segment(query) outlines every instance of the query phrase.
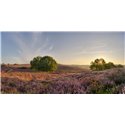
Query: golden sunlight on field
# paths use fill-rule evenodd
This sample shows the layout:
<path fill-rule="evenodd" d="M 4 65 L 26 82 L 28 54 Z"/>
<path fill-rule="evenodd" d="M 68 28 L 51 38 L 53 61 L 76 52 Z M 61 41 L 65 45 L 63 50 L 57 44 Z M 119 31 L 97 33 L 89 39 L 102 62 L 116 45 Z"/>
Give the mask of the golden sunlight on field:
<path fill-rule="evenodd" d="M 46 80 L 58 78 L 64 76 L 68 74 L 64 73 L 66 74 L 62 73 L 58 74 L 59 73 L 52 73 L 38 72 L 33 73 L 31 72 L 32 73 L 28 72 L 8 72 L 10 73 L 6 72 L 2 72 L 1 78 L 2 77 L 13 78 L 17 78 L 21 80 L 29 81 L 34 80 Z"/>

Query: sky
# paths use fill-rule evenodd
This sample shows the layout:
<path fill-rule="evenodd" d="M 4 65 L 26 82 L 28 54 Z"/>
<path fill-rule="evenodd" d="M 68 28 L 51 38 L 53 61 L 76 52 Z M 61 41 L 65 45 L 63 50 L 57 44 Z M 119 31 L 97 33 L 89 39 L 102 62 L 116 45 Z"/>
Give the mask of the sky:
<path fill-rule="evenodd" d="M 21 64 L 30 63 L 30 62 L 34 57 L 39 56 L 47 56 L 45 55 L 52 56 L 58 63 L 62 64 L 66 64 L 89 65 L 91 61 L 95 60 L 97 58 L 103 58 L 108 62 L 113 62 L 116 64 L 124 64 L 125 58 L 124 54 L 125 52 L 125 33 L 123 32 L 1 32 L 1 39 L 2 59 L 2 63 L 8 63 L 12 64 L 16 63 Z"/>

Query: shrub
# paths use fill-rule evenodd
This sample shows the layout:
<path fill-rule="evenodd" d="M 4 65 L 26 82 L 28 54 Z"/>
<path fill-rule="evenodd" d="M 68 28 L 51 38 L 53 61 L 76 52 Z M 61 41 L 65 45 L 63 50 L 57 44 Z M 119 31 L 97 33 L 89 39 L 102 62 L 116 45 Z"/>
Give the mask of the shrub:
<path fill-rule="evenodd" d="M 36 57 L 30 62 L 31 66 L 31 70 L 32 69 L 40 71 L 55 71 L 57 68 L 57 63 L 52 57 L 48 56 L 41 57 L 39 56 L 37 57 Z"/>
<path fill-rule="evenodd" d="M 113 64 L 115 63 L 109 62 L 105 64 L 105 69 L 109 69 L 117 67 Z"/>
<path fill-rule="evenodd" d="M 116 94 L 121 92 L 120 86 L 118 86 L 114 83 L 104 83 L 100 81 L 96 80 L 92 80 L 89 85 L 87 89 L 87 93 L 92 94 Z"/>
<path fill-rule="evenodd" d="M 116 65 L 112 62 L 105 63 L 107 62 L 105 60 L 101 58 L 102 59 L 96 59 L 96 60 L 91 62 L 90 69 L 93 70 L 99 71 L 107 69 L 116 68 L 123 68 L 123 65 L 119 64 L 120 65 Z"/>
<path fill-rule="evenodd" d="M 93 62 L 91 62 L 90 69 L 100 71 L 100 70 L 104 70 L 105 68 L 105 64 L 106 64 L 105 60 L 101 58 L 102 59 L 97 59 Z"/>

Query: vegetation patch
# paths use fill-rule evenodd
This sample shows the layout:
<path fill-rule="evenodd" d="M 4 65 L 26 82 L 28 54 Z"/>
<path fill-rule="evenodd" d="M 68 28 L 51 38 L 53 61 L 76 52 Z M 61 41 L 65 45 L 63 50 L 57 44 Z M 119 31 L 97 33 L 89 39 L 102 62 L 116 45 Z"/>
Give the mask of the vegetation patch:
<path fill-rule="evenodd" d="M 108 62 L 107 64 L 105 60 L 101 58 L 102 59 L 95 59 L 95 60 L 91 62 L 90 69 L 92 70 L 99 71 L 113 68 L 123 68 L 124 66 L 120 64 L 118 65 L 116 65 L 112 62 Z"/>
<path fill-rule="evenodd" d="M 53 71 L 57 70 L 57 63 L 52 57 L 48 56 L 41 57 L 39 56 L 37 57 L 36 57 L 30 62 L 31 66 L 31 69 L 38 71 Z"/>

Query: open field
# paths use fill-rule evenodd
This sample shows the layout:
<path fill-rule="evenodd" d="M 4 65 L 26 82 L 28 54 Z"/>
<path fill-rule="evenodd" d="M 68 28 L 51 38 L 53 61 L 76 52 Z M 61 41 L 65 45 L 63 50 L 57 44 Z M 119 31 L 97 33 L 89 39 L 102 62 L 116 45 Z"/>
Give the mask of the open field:
<path fill-rule="evenodd" d="M 69 75 L 76 73 L 82 72 L 84 71 L 88 71 L 88 69 L 85 69 L 73 66 L 64 65 L 60 65 L 58 66 L 58 70 L 54 72 L 37 72 L 30 69 L 30 65 L 28 64 L 21 64 L 17 65 L 17 64 L 15 65 L 8 65 L 2 66 L 2 68 L 1 75 L 3 79 L 3 77 L 10 78 L 16 78 L 20 80 L 28 81 L 35 80 L 50 80 L 55 79 Z"/>
<path fill-rule="evenodd" d="M 92 71 L 87 68 L 80 67 L 76 66 L 60 65 L 58 66 L 58 70 L 54 72 L 35 72 L 30 69 L 30 65 L 26 64 L 19 65 L 15 64 L 16 65 L 6 65 L 2 66 L 1 77 L 2 86 L 1 84 L 2 93 L 32 93 L 30 94 L 49 93 L 53 94 L 60 93 L 64 93 L 68 94 L 77 93 L 81 94 L 90 93 L 103 93 L 124 93 L 125 91 L 125 69 L 123 68 L 112 69 L 101 71 Z"/>

